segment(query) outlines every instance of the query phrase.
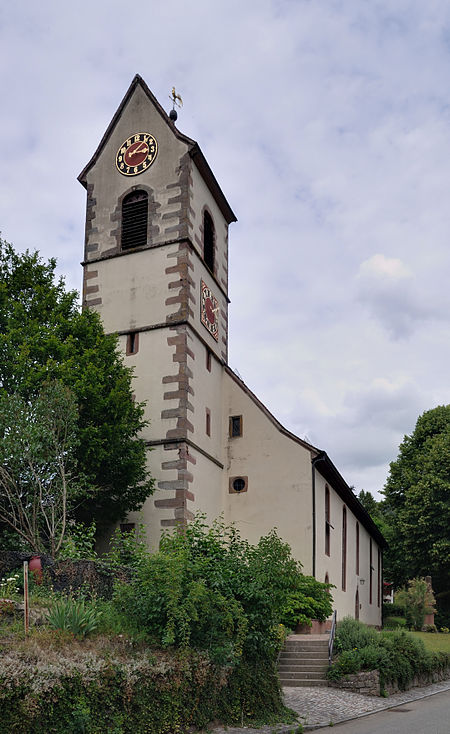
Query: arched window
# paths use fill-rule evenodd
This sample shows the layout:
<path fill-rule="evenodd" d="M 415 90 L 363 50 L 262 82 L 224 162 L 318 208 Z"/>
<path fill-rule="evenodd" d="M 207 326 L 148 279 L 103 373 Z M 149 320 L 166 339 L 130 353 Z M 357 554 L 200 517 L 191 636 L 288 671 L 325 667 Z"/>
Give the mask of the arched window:
<path fill-rule="evenodd" d="M 346 589 L 346 566 L 347 544 L 347 517 L 346 508 L 344 505 L 342 513 L 342 590 L 345 591 Z"/>
<path fill-rule="evenodd" d="M 214 274 L 215 235 L 214 224 L 211 215 L 205 210 L 203 221 L 203 231 L 204 253 L 204 261 L 209 270 Z"/>
<path fill-rule="evenodd" d="M 360 555 L 359 548 L 359 524 L 357 521 L 356 524 L 356 565 L 355 563 L 356 569 L 356 575 L 359 575 L 359 559 Z"/>
<path fill-rule="evenodd" d="M 326 555 L 330 556 L 330 531 L 331 527 L 330 516 L 330 491 L 327 485 L 325 488 L 325 551 Z"/>
<path fill-rule="evenodd" d="M 130 193 L 123 199 L 122 206 L 122 219 L 121 248 L 124 250 L 142 246 L 147 244 L 148 212 L 148 194 L 144 191 L 138 190 Z"/>

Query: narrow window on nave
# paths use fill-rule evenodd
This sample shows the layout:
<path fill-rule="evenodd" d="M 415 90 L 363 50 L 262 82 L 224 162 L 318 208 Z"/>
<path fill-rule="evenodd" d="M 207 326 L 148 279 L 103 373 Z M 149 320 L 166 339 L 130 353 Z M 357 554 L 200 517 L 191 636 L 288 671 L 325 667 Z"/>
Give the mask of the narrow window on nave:
<path fill-rule="evenodd" d="M 347 550 L 347 517 L 346 508 L 344 505 L 342 515 L 342 590 L 345 591 L 346 589 L 346 572 Z"/>
<path fill-rule="evenodd" d="M 214 274 L 215 236 L 214 224 L 211 215 L 205 210 L 203 220 L 203 233 L 204 255 L 204 261 L 209 270 Z"/>
<path fill-rule="evenodd" d="M 147 244 L 148 212 L 148 195 L 145 191 L 140 190 L 129 193 L 123 200 L 122 207 L 121 249 L 124 250 L 143 246 Z"/>
<path fill-rule="evenodd" d="M 360 556 L 359 549 L 359 524 L 360 523 L 356 522 L 356 575 L 359 575 L 359 565 L 360 561 L 359 556 Z"/>
<path fill-rule="evenodd" d="M 377 606 L 380 607 L 381 582 L 381 552 L 379 548 L 378 550 L 378 556 L 377 577 Z"/>
<path fill-rule="evenodd" d="M 330 520 L 330 491 L 327 485 L 325 488 L 325 554 L 330 556 L 330 531 L 331 527 Z"/>
<path fill-rule="evenodd" d="M 372 539 L 370 539 L 369 544 L 369 599 L 369 603 L 372 604 L 373 592 L 373 558 L 372 543 Z"/>

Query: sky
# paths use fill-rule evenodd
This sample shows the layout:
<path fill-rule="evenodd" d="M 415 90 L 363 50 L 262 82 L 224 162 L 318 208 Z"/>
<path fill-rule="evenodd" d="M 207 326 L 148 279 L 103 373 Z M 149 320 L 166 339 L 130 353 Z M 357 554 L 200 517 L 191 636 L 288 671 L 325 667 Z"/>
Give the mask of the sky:
<path fill-rule="evenodd" d="M 326 451 L 350 485 L 379 495 L 404 435 L 411 433 L 422 411 L 450 402 L 450 288 L 450 3 L 446 0 L 218 0 L 136 0 L 128 5 L 114 0 L 19 1 L 0 5 L 0 135 L 3 163 L 0 178 L 0 232 L 17 250 L 38 249 L 44 258 L 55 257 L 69 287 L 80 289 L 84 235 L 85 191 L 76 178 L 90 158 L 135 74 L 139 72 L 167 112 L 173 84 L 184 100 L 176 126 L 198 142 L 239 220 L 230 227 L 230 365 L 288 429 Z"/>

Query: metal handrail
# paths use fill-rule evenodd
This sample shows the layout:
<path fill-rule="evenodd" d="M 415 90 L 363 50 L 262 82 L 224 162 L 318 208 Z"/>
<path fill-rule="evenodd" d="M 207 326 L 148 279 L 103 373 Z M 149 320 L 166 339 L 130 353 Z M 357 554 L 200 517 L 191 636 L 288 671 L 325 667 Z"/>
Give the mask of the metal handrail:
<path fill-rule="evenodd" d="M 333 649 L 336 631 L 337 615 L 337 610 L 334 610 L 332 618 L 331 630 L 330 631 L 328 646 L 328 652 L 329 666 L 332 663 Z"/>

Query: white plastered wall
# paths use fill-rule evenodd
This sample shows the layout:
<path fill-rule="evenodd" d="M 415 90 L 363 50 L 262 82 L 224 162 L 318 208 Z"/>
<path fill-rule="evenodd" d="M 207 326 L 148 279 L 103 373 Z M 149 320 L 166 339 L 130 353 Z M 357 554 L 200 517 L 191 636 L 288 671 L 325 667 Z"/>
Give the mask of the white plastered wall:
<path fill-rule="evenodd" d="M 341 619 L 345 616 L 355 617 L 356 590 L 359 595 L 359 619 L 367 624 L 377 626 L 381 625 L 381 592 L 380 596 L 380 606 L 378 606 L 378 545 L 372 538 L 372 603 L 370 603 L 370 534 L 328 482 L 316 471 L 315 476 L 316 510 L 316 578 L 323 582 L 327 573 L 329 582 L 336 587 L 332 591 L 335 608 L 339 608 L 339 615 Z M 347 533 L 346 576 L 346 590 L 342 590 L 342 543 L 343 509 L 346 505 Z M 325 490 L 328 486 L 330 493 L 330 555 L 325 554 Z M 359 526 L 359 574 L 356 573 L 356 526 L 357 522 Z"/>
<path fill-rule="evenodd" d="M 304 574 L 312 574 L 312 501 L 311 478 L 311 454 L 306 448 L 281 432 L 277 427 L 244 390 L 225 372 L 224 393 L 224 436 L 228 437 L 228 424 L 229 416 L 243 415 L 243 433 L 241 437 L 227 439 L 227 456 L 223 490 L 224 496 L 225 519 L 227 523 L 234 522 L 243 536 L 253 543 L 257 543 L 260 537 L 275 527 L 282 539 L 290 544 L 293 554 L 303 565 Z M 237 494 L 229 494 L 229 477 L 248 476 L 248 491 Z"/>

